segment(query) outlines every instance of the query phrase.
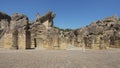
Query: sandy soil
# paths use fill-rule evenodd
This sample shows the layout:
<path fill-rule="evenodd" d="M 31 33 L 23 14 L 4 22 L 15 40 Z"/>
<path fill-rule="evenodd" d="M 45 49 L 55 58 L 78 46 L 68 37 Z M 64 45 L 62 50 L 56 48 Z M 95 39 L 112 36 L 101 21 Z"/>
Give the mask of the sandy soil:
<path fill-rule="evenodd" d="M 12 51 L 8 50 L 0 50 L 0 68 L 120 68 L 120 49 L 113 49 L 109 50 L 86 50 L 86 52 L 84 52 L 81 50 L 10 50 Z"/>

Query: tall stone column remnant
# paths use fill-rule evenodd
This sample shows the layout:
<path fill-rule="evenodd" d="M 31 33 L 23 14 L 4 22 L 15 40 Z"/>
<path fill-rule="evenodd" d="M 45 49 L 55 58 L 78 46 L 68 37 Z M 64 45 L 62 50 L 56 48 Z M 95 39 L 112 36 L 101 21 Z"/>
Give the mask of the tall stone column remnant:
<path fill-rule="evenodd" d="M 22 14 L 21 14 L 16 13 L 12 15 L 11 18 L 10 30 L 12 34 L 12 41 L 13 45 L 12 43 L 12 49 L 26 49 L 30 48 L 30 47 L 31 41 L 30 43 L 31 40 L 29 28 L 29 24 L 28 21 L 29 21 L 27 17 L 28 16 L 26 16 Z"/>

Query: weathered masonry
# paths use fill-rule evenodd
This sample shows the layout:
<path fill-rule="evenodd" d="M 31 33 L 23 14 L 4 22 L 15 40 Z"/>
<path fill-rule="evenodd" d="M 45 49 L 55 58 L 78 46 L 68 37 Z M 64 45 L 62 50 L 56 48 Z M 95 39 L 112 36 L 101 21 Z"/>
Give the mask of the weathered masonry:
<path fill-rule="evenodd" d="M 24 16 L 26 15 L 16 13 L 11 16 L 8 15 L 4 13 L 0 12 L 0 48 L 11 49 L 29 49 L 37 47 L 42 47 L 37 45 L 40 45 L 38 44 L 42 45 L 44 38 L 45 38 L 45 41 L 47 37 L 44 36 L 46 36 L 45 32 L 46 33 L 49 31 L 47 30 L 51 30 L 53 25 L 53 19 L 55 15 L 56 14 L 54 14 L 51 12 L 49 12 L 45 15 L 41 17 L 39 14 L 37 14 L 36 21 L 31 23 L 27 17 L 28 16 Z M 46 46 L 49 47 L 49 46 L 50 45 Z"/>
<path fill-rule="evenodd" d="M 49 12 L 44 15 L 45 16 L 41 16 L 39 15 L 41 14 L 37 13 L 35 21 L 29 21 L 28 17 L 26 15 L 22 14 L 20 14 L 16 13 L 11 16 L 8 15 L 2 12 L 0 12 L 0 49 L 67 49 L 69 48 L 82 47 L 84 44 L 86 48 L 101 49 L 106 49 L 112 47 L 120 47 L 120 20 L 117 16 L 113 16 L 106 18 L 105 19 L 96 21 L 85 27 L 73 30 L 71 29 L 61 29 L 57 27 L 54 26 L 53 19 L 55 18 L 55 14 L 53 12 L 49 11 Z"/>

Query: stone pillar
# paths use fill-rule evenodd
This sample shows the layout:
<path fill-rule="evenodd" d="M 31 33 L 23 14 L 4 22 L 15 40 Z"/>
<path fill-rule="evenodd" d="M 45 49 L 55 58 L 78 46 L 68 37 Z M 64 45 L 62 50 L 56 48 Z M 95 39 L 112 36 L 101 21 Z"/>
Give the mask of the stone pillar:
<path fill-rule="evenodd" d="M 90 48 L 94 48 L 95 46 L 95 40 L 93 38 L 92 43 L 92 47 Z"/>
<path fill-rule="evenodd" d="M 86 37 L 83 37 L 83 38 L 81 41 L 82 44 L 83 42 L 82 40 L 84 40 L 84 42 L 85 46 L 88 47 L 88 37 L 84 36 Z"/>
<path fill-rule="evenodd" d="M 12 45 L 12 49 L 18 49 L 18 31 L 15 29 L 14 28 L 12 35 L 12 40 L 13 44 Z"/>
<path fill-rule="evenodd" d="M 12 41 L 12 34 L 10 33 L 5 33 L 3 37 L 3 42 L 0 43 L 1 44 L 2 44 L 5 49 L 10 49 L 13 44 Z"/>
<path fill-rule="evenodd" d="M 54 34 L 54 37 L 51 39 L 53 39 L 52 46 L 53 49 L 60 49 L 60 39 L 57 34 Z"/>
<path fill-rule="evenodd" d="M 82 43 L 82 51 L 85 52 L 85 43 Z"/>
<path fill-rule="evenodd" d="M 10 37 L 12 36 L 9 36 L 8 32 L 9 28 L 8 24 L 9 26 L 8 22 L 9 23 L 7 19 L 0 19 L 0 48 L 10 48 L 8 47 L 9 45 L 10 40 L 11 42 Z M 6 40 L 7 40 L 7 41 L 6 42 Z"/>
<path fill-rule="evenodd" d="M 62 38 L 59 37 L 59 48 L 62 49 L 67 49 L 68 46 L 70 46 L 70 44 L 68 40 L 68 38 L 62 37 L 64 38 L 60 37 Z"/>
<path fill-rule="evenodd" d="M 25 35 L 25 31 L 24 33 L 20 33 L 19 31 L 18 38 L 18 45 L 19 49 L 20 49 L 24 50 L 25 48 L 26 43 L 25 42 L 26 36 Z"/>
<path fill-rule="evenodd" d="M 100 40 L 99 49 L 106 49 L 106 48 L 103 37 L 100 37 Z"/>
<path fill-rule="evenodd" d="M 2 38 L 4 37 L 0 38 L 0 48 L 4 48 L 4 38 Z"/>

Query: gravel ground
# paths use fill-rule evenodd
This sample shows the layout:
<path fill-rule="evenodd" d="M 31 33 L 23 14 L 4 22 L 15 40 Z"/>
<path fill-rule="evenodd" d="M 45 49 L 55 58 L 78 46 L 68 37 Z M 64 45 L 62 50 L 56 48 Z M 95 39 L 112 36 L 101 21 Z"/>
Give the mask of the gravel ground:
<path fill-rule="evenodd" d="M 86 52 L 82 52 L 82 50 L 0 50 L 0 68 L 120 68 L 120 49 L 112 49 L 110 50 L 86 50 Z"/>

